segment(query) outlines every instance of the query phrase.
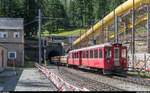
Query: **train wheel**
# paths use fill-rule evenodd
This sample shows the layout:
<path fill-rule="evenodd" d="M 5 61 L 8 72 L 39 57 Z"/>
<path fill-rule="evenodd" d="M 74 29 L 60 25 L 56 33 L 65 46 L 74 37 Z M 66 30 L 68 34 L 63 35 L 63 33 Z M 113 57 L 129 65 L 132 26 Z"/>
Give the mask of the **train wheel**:
<path fill-rule="evenodd" d="M 105 76 L 106 74 L 106 72 L 103 68 L 102 72 Z"/>
<path fill-rule="evenodd" d="M 104 75 L 108 75 L 112 74 L 111 71 L 107 70 L 102 69 L 104 70 L 102 70 L 103 74 Z"/>
<path fill-rule="evenodd" d="M 69 64 L 67 64 L 66 65 L 69 69 Z"/>

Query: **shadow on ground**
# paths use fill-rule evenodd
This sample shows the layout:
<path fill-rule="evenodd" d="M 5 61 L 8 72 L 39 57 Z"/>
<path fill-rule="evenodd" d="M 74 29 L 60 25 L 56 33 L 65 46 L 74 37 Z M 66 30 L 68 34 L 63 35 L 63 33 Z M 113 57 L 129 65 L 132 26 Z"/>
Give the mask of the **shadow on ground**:
<path fill-rule="evenodd" d="M 19 69 L 18 70 L 17 68 L 14 72 L 13 68 L 7 68 L 6 70 L 0 73 L 0 86 L 1 90 L 0 91 L 14 91 L 16 87 L 20 77 L 21 77 L 23 70 Z M 15 71 L 17 72 L 17 76 L 15 72 Z"/>

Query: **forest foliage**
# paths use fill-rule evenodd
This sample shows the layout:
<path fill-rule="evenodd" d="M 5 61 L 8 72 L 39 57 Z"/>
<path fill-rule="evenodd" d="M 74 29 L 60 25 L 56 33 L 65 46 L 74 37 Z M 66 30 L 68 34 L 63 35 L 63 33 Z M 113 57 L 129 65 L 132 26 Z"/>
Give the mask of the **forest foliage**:
<path fill-rule="evenodd" d="M 105 16 L 109 13 L 115 8 L 127 0 L 0 0 L 0 17 L 22 18 L 24 18 L 24 23 L 25 35 L 27 36 L 36 35 L 38 30 L 38 9 L 41 9 L 42 11 L 42 29 L 45 30 L 49 31 L 51 33 L 58 32 L 60 28 L 61 29 L 68 29 L 83 28 L 87 28 L 94 24 Z"/>

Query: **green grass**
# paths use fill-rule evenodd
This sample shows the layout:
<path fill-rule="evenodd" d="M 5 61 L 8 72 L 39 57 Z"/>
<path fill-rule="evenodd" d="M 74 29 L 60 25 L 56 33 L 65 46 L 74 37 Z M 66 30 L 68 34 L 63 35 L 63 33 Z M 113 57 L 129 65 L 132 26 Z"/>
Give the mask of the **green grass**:
<path fill-rule="evenodd" d="M 34 59 L 28 58 L 30 57 L 25 56 L 24 63 L 24 67 L 22 68 L 35 68 L 35 63 L 38 62 Z"/>
<path fill-rule="evenodd" d="M 48 30 L 47 32 L 47 30 L 42 33 L 42 36 L 72 36 L 70 35 L 75 36 L 80 35 L 80 29 L 70 30 L 59 29 L 59 31 L 54 33 L 50 34 Z M 81 33 L 82 35 L 85 31 L 85 29 L 81 29 Z M 38 36 L 38 33 L 37 34 Z"/>
<path fill-rule="evenodd" d="M 134 72 L 128 72 L 128 74 L 137 75 L 150 77 L 150 74 L 146 73 L 142 73 Z"/>

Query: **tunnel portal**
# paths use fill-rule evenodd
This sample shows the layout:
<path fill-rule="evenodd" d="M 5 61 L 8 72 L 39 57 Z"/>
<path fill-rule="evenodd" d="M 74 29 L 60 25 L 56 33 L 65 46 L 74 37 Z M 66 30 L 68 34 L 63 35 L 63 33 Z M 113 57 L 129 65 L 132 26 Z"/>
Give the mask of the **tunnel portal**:
<path fill-rule="evenodd" d="M 64 50 L 61 44 L 59 43 L 52 43 L 52 44 L 46 47 L 46 59 L 50 61 L 51 61 L 51 57 L 58 56 L 63 56 L 64 54 Z"/>
<path fill-rule="evenodd" d="M 48 53 L 48 60 L 52 61 L 51 60 L 51 57 L 60 56 L 62 55 L 57 51 L 54 50 Z"/>

